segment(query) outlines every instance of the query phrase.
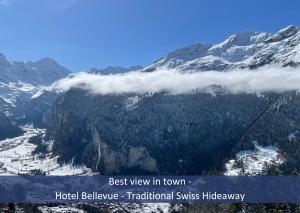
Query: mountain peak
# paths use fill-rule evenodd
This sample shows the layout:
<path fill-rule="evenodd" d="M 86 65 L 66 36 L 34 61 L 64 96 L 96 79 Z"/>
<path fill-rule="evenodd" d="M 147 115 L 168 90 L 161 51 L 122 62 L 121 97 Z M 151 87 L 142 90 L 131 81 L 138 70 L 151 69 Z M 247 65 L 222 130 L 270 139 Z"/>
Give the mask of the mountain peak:
<path fill-rule="evenodd" d="M 9 63 L 5 56 L 1 53 L 0 54 L 0 65 L 8 65 Z"/>
<path fill-rule="evenodd" d="M 184 61 L 194 59 L 201 56 L 206 53 L 207 50 L 212 46 L 211 44 L 207 44 L 197 43 L 198 44 L 193 44 L 183 48 L 178 49 L 169 53 L 165 58 L 165 60 L 174 58 L 184 60 Z"/>
<path fill-rule="evenodd" d="M 293 36 L 299 32 L 299 27 L 296 27 L 295 25 L 291 25 L 287 27 L 280 30 L 276 33 L 269 39 L 266 41 L 267 43 L 278 42 L 285 39 Z"/>
<path fill-rule="evenodd" d="M 58 63 L 53 59 L 49 57 L 45 57 L 43 58 L 36 62 L 36 63 L 46 65 L 46 66 L 53 65 L 58 65 Z"/>
<path fill-rule="evenodd" d="M 226 48 L 234 45 L 237 46 L 245 46 L 250 45 L 254 43 L 262 42 L 263 41 L 271 35 L 267 33 L 266 33 L 251 31 L 243 31 L 245 32 L 240 32 L 232 35 L 228 37 L 225 41 L 219 44 L 214 45 L 214 48 Z"/>
<path fill-rule="evenodd" d="M 153 71 L 159 69 L 174 69 L 186 72 L 201 71 L 208 71 L 212 70 L 217 71 L 224 71 L 248 68 L 254 69 L 264 65 L 273 63 L 282 64 L 282 66 L 296 66 L 300 65 L 300 56 L 299 52 L 300 40 L 300 27 L 291 25 L 273 34 L 265 32 L 249 31 L 240 32 L 232 35 L 220 43 L 212 45 L 204 45 L 200 43 L 188 46 L 171 52 L 144 69 L 146 71 Z"/>
<path fill-rule="evenodd" d="M 14 61 L 13 63 L 8 62 L 4 55 L 0 53 L 0 77 L 1 81 L 14 82 L 18 82 L 20 81 L 25 83 L 29 83 L 35 85 L 48 85 L 59 79 L 63 78 L 67 76 L 71 73 L 68 69 L 58 64 L 54 59 L 50 58 L 43 58 L 35 63 L 30 61 L 25 63 L 21 62 Z"/>
<path fill-rule="evenodd" d="M 278 31 L 277 34 L 281 34 L 288 33 L 299 30 L 297 26 L 293 25 L 289 25 L 289 26 Z"/>

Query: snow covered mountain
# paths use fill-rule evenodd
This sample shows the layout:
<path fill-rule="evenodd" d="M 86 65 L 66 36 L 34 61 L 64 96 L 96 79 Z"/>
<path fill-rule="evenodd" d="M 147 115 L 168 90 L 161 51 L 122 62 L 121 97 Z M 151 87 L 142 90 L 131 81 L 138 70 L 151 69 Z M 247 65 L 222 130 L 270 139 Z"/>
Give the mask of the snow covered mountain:
<path fill-rule="evenodd" d="M 1 130 L 8 131 L 3 127 L 15 128 L 14 123 L 21 125 L 33 123 L 35 128 L 29 126 L 15 129 L 13 138 L 6 139 L 6 135 L 2 137 L 0 152 L 8 157 L 1 158 L 3 174 L 31 173 L 33 168 L 46 174 L 67 174 L 76 175 L 84 173 L 91 174 L 90 168 L 94 171 L 103 174 L 163 174 L 174 175 L 193 174 L 258 175 L 274 166 L 278 167 L 281 174 L 290 174 L 295 171 L 300 171 L 300 95 L 296 92 L 258 94 L 232 94 L 221 91 L 211 94 L 196 92 L 192 94 L 171 94 L 163 92 L 152 94 L 134 94 L 110 95 L 92 94 L 88 91 L 78 88 L 72 88 L 59 96 L 50 90 L 40 90 L 39 85 L 46 85 L 65 76 L 70 72 L 51 59 L 44 59 L 38 62 L 8 62 L 4 56 L 0 54 L 0 141 L 1 139 Z M 214 70 L 224 72 L 234 70 L 253 69 L 270 64 L 293 67 L 300 65 L 300 27 L 290 26 L 275 33 L 244 32 L 233 35 L 220 44 L 196 44 L 170 53 L 142 70 L 148 72 L 160 69 L 170 68 L 183 72 L 194 72 Z M 109 67 L 105 69 L 94 69 L 89 73 L 114 74 L 143 69 L 141 67 L 133 68 Z M 19 150 L 24 150 L 23 154 L 37 156 L 43 155 L 47 158 L 29 160 L 19 155 Z M 35 129 L 43 123 L 47 129 Z M 145 209 L 150 207 L 136 207 L 132 209 Z M 149 213 L 159 211 L 150 209 Z M 76 165 L 86 165 L 81 168 Z M 133 210 L 128 208 L 128 212 Z"/>
<path fill-rule="evenodd" d="M 50 58 L 44 58 L 36 62 L 22 62 L 8 61 L 2 53 L 0 53 L 0 82 L 6 82 L 4 83 L 12 82 L 16 83 L 20 82 L 27 83 L 34 85 L 48 85 L 52 83 L 57 80 L 65 77 L 71 73 L 68 69 L 58 64 L 57 62 Z"/>
<path fill-rule="evenodd" d="M 151 71 L 163 68 L 171 68 L 185 72 L 202 71 L 208 71 L 212 70 L 221 71 L 227 71 L 248 68 L 253 69 L 268 64 L 280 64 L 283 66 L 296 66 L 300 64 L 300 27 L 293 26 L 289 26 L 274 34 L 262 32 L 243 32 L 235 34 L 231 36 L 221 43 L 213 45 L 211 44 L 196 44 L 171 52 L 146 68 L 145 71 Z"/>
<path fill-rule="evenodd" d="M 225 162 L 235 157 L 238 152 L 245 150 L 250 150 L 246 162 L 254 162 L 260 165 L 270 161 L 282 165 L 287 175 L 293 167 L 293 161 L 300 161 L 296 158 L 290 158 L 286 155 L 279 159 L 280 153 L 287 150 L 286 142 L 291 132 L 296 132 L 300 123 L 299 96 L 296 92 L 279 93 L 269 92 L 259 96 L 255 94 L 232 94 L 219 90 L 214 95 L 198 92 L 190 94 L 171 94 L 163 92 L 158 92 L 154 94 L 92 94 L 86 90 L 78 88 L 71 88 L 54 102 L 52 113 L 52 121 L 47 133 L 47 137 L 53 140 L 53 151 L 65 161 L 72 159 L 78 163 L 82 163 L 103 174 L 135 174 L 139 173 L 180 174 L 204 174 L 208 173 L 221 174 L 225 169 Z M 253 32 L 246 32 L 233 35 L 220 44 L 212 45 L 197 44 L 170 53 L 142 71 L 147 72 L 161 69 L 170 68 L 183 72 L 194 72 L 214 70 L 224 72 L 233 70 L 254 69 L 267 65 L 288 66 L 294 67 L 300 65 L 300 27 L 290 26 L 274 34 Z M 251 159 L 258 153 L 263 156 L 258 162 Z M 253 145 L 253 141 L 257 141 L 257 146 Z M 270 151 L 269 146 L 276 147 Z M 261 150 L 254 151 L 257 147 Z"/>
<path fill-rule="evenodd" d="M 63 94 L 57 95 L 55 91 L 41 90 L 40 85 L 46 85 L 67 75 L 69 71 L 48 58 L 35 62 L 8 62 L 2 54 L 0 60 L 0 109 L 15 123 L 19 125 L 33 123 L 35 127 L 48 128 L 46 137 L 54 140 L 54 151 L 64 160 L 68 161 L 74 158 L 76 163 L 83 163 L 97 171 L 108 174 L 113 173 L 139 172 L 175 174 L 198 174 L 211 170 L 212 165 L 219 170 L 224 166 L 223 162 L 241 150 L 235 147 L 239 144 L 249 144 L 242 146 L 253 148 L 253 140 L 239 139 L 249 134 L 249 127 L 253 132 L 260 131 L 256 127 L 265 123 L 254 123 L 262 114 L 269 117 L 269 109 L 276 109 L 277 104 L 286 101 L 292 102 L 284 109 L 299 112 L 295 109 L 300 98 L 295 94 L 269 94 L 259 97 L 255 95 L 245 94 L 236 95 L 228 94 L 222 94 L 217 97 L 213 97 L 209 94 L 193 94 L 169 95 L 164 93 L 152 94 L 95 95 L 77 88 L 73 88 Z M 296 66 L 300 64 L 300 27 L 290 26 L 274 34 L 254 32 L 244 32 L 233 35 L 220 44 L 212 45 L 196 44 L 170 53 L 146 68 L 136 67 L 125 68 L 121 67 L 109 67 L 105 69 L 93 69 L 89 73 L 111 74 L 139 70 L 150 72 L 159 69 L 170 68 L 184 72 L 193 72 L 214 70 L 221 71 L 239 70 L 247 68 L 253 69 L 270 64 L 279 64 L 283 66 Z M 188 147 L 183 148 L 173 147 L 171 150 L 166 141 L 176 141 L 180 147 L 182 142 L 197 144 L 201 138 L 202 142 L 197 152 L 195 146 L 190 151 Z M 216 156 L 212 153 L 200 156 L 199 153 L 208 153 L 207 147 L 218 149 L 225 139 L 232 142 L 218 153 L 219 162 L 215 162 Z M 282 122 L 299 123 L 294 118 L 288 119 L 272 120 L 268 117 L 267 122 L 271 121 L 276 128 L 282 129 Z M 290 131 L 295 132 L 298 128 L 286 124 L 281 136 L 286 138 Z M 203 163 L 197 167 L 192 163 L 204 160 L 210 159 L 210 164 Z M 266 141 L 266 145 L 274 145 L 273 141 Z M 108 150 L 100 155 L 98 146 L 102 146 L 101 152 Z M 162 158 L 160 154 L 163 150 L 167 154 Z M 288 111 L 279 115 L 285 116 L 290 115 Z M 122 144 L 122 151 L 115 148 Z M 114 159 L 109 158 L 110 154 L 116 155 Z M 204 132 L 203 127 L 211 127 Z M 162 147 L 161 141 L 167 144 Z M 265 133 L 269 129 L 263 127 Z M 179 163 L 186 166 L 179 167 Z M 262 146 L 259 140 L 257 145 Z M 149 130 L 156 128 L 155 132 Z"/>
<path fill-rule="evenodd" d="M 22 62 L 8 61 L 4 55 L 0 53 L 0 111 L 1 111 L 14 122 L 21 126 L 28 122 L 36 124 L 37 123 L 41 124 L 43 119 L 45 120 L 42 110 L 45 110 L 45 105 L 51 109 L 51 101 L 44 98 L 32 100 L 31 97 L 44 87 L 50 85 L 54 82 L 69 75 L 71 72 L 66 68 L 58 64 L 57 62 L 50 58 L 44 58 L 36 62 Z"/>

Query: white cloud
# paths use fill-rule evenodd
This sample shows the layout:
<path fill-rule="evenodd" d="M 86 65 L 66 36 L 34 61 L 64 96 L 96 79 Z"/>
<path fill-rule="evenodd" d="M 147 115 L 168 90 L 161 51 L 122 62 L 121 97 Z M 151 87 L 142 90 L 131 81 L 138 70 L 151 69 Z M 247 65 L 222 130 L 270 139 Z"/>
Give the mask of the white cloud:
<path fill-rule="evenodd" d="M 258 93 L 275 92 L 296 91 L 300 90 L 300 69 L 275 67 L 265 67 L 257 70 L 245 70 L 225 72 L 212 71 L 192 73 L 188 73 L 184 74 L 173 70 L 162 70 L 149 73 L 133 72 L 123 74 L 109 75 L 100 75 L 81 73 L 69 78 L 63 79 L 55 83 L 54 87 L 58 89 L 67 90 L 73 87 L 78 87 L 89 91 L 94 94 L 103 94 L 144 93 L 148 92 L 153 93 L 164 91 L 175 93 L 186 93 L 195 90 L 199 90 L 205 92 L 211 86 L 215 85 L 221 87 L 231 93 Z"/>

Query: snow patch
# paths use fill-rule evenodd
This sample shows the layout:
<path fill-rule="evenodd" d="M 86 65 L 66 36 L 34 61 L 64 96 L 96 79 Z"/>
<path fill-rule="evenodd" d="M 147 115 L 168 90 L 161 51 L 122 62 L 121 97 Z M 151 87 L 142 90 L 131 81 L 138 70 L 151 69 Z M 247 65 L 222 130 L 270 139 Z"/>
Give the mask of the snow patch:
<path fill-rule="evenodd" d="M 122 203 L 120 204 L 108 204 L 110 210 L 111 208 L 112 212 L 122 212 L 141 213 L 139 212 L 146 213 L 151 213 L 156 212 L 165 213 L 172 212 L 172 210 L 175 210 L 175 208 L 179 209 L 181 207 L 179 206 L 174 206 L 174 209 L 170 207 L 172 206 L 168 203 L 145 203 L 139 204 L 131 203 L 133 204 L 126 203 Z"/>
<path fill-rule="evenodd" d="M 127 100 L 125 102 L 125 107 L 127 110 L 131 110 L 137 108 L 137 105 L 140 99 L 140 97 L 138 96 L 134 96 L 127 98 Z"/>
<path fill-rule="evenodd" d="M 13 107 L 17 107 L 16 106 L 15 104 L 16 100 L 13 96 L 12 98 L 10 97 L 0 96 L 1 99 Z"/>
<path fill-rule="evenodd" d="M 109 209 L 109 212 L 115 213 L 118 212 L 124 212 L 141 213 L 139 212 L 146 213 L 151 213 L 158 212 L 162 213 L 175 212 L 180 212 L 180 210 L 182 206 L 180 205 L 176 205 L 173 207 L 168 203 L 156 203 L 132 204 L 126 203 L 114 204 L 110 203 L 112 204 L 103 204 L 99 205 L 99 207 L 98 211 L 100 212 L 103 207 L 107 207 L 104 209 Z M 50 206 L 42 206 L 38 207 L 39 210 L 44 213 L 49 212 L 54 212 L 59 213 L 68 212 L 83 213 L 87 212 L 83 210 L 75 204 L 71 204 L 69 205 L 61 205 L 49 207 Z"/>
<path fill-rule="evenodd" d="M 68 212 L 77 213 L 83 213 L 87 212 L 83 210 L 72 206 L 70 205 L 71 206 L 65 205 L 61 205 L 53 207 L 47 206 L 42 206 L 37 208 L 43 213 L 47 213 L 49 212 L 56 213 L 64 213 Z"/>
<path fill-rule="evenodd" d="M 229 176 L 250 175 L 261 175 L 264 170 L 266 166 L 283 164 L 282 163 L 284 162 L 282 156 L 277 152 L 279 151 L 277 147 L 273 146 L 271 146 L 263 147 L 259 145 L 254 141 L 253 143 L 255 147 L 254 151 L 247 150 L 249 151 L 240 151 L 240 152 L 236 154 L 236 158 L 234 159 L 229 160 L 225 165 L 226 170 L 224 174 L 225 175 Z"/>
<path fill-rule="evenodd" d="M 39 97 L 45 93 L 45 90 L 40 90 L 32 96 L 31 95 L 31 99 L 35 99 Z"/>

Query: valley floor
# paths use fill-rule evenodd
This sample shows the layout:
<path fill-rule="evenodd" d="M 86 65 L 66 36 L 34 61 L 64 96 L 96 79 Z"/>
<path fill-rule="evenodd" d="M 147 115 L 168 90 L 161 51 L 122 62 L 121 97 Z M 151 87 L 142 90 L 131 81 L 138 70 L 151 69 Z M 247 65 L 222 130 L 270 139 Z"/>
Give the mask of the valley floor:
<path fill-rule="evenodd" d="M 0 141 L 0 176 L 19 175 L 35 175 L 37 171 L 46 175 L 60 176 L 77 175 L 93 175 L 92 170 L 83 166 L 76 166 L 72 164 L 60 164 L 57 160 L 59 156 L 54 156 L 51 152 L 51 142 L 49 145 L 49 152 L 45 154 L 33 154 L 34 150 L 36 149 L 37 145 L 30 143 L 30 139 L 36 136 L 43 135 L 45 134 L 45 130 L 28 127 L 22 127 L 25 133 L 21 136 Z M 162 204 L 111 204 L 104 207 L 109 209 L 113 212 L 121 211 L 130 212 L 161 212 L 165 213 L 169 212 L 171 205 L 167 203 Z M 57 206 L 39 206 L 38 209 L 41 212 L 88 212 L 76 207 L 76 205 L 59 205 Z"/>
<path fill-rule="evenodd" d="M 37 146 L 29 142 L 30 138 L 36 136 L 45 134 L 45 130 L 41 129 L 37 129 L 28 127 L 22 127 L 25 133 L 21 136 L 0 141 L 0 175 L 20 175 L 41 174 L 58 176 L 79 175 L 87 175 L 92 174 L 92 170 L 83 166 L 76 166 L 72 164 L 61 164 L 57 162 L 58 156 L 53 155 L 50 150 L 45 154 L 33 154 L 33 152 Z"/>

